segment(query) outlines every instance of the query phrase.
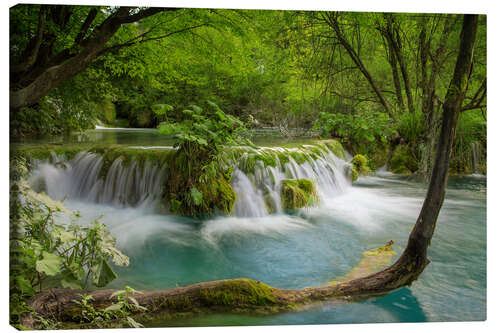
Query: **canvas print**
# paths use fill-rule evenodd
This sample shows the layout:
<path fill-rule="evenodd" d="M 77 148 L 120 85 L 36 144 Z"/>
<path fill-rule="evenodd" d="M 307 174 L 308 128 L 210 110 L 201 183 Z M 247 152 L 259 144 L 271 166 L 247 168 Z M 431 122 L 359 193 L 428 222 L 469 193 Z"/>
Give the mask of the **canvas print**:
<path fill-rule="evenodd" d="M 39 4 L 19 4 L 9 8 L 10 55 L 10 325 L 22 330 L 148 327 L 286 325 L 459 321 L 484 321 L 486 315 L 486 15 L 460 14 L 175 8 Z"/>

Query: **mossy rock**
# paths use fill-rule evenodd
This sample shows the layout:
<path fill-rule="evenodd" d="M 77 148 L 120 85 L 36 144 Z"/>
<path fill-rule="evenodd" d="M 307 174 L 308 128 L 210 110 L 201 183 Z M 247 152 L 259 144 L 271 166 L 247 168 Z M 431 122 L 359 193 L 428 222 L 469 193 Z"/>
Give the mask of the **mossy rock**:
<path fill-rule="evenodd" d="M 365 175 L 370 174 L 371 170 L 368 165 L 369 161 L 368 160 L 364 155 L 358 154 L 354 156 L 355 157 L 351 160 L 352 170 L 351 175 L 351 179 L 353 182 L 357 180 L 359 175 Z"/>
<path fill-rule="evenodd" d="M 335 154 L 336 156 L 340 158 L 345 159 L 346 157 L 345 151 L 342 145 L 339 141 L 331 139 L 332 140 L 325 140 L 320 142 L 324 144 L 325 144 L 331 152 Z"/>
<path fill-rule="evenodd" d="M 246 157 L 240 159 L 239 168 L 246 174 L 253 174 L 255 171 L 258 164 L 262 167 L 268 167 L 266 166 L 277 167 L 277 156 L 273 152 L 269 151 L 260 151 L 258 152 L 254 151 L 246 152 Z M 238 155 L 241 157 L 245 155 L 245 153 Z"/>
<path fill-rule="evenodd" d="M 199 189 L 203 196 L 199 212 L 203 214 L 211 214 L 217 209 L 228 215 L 232 212 L 234 206 L 236 201 L 236 195 L 233 189 L 225 177 L 220 177 L 215 179 L 211 179 L 207 182 L 199 185 Z"/>
<path fill-rule="evenodd" d="M 314 205 L 318 200 L 317 193 L 313 182 L 307 179 L 297 179 L 295 180 L 282 180 L 281 196 L 283 209 L 291 211 L 308 206 Z"/>
<path fill-rule="evenodd" d="M 396 174 L 410 174 L 418 170 L 418 162 L 414 156 L 411 152 L 410 147 L 405 145 L 398 145 L 394 151 L 391 160 L 389 161 L 388 170 Z"/>
<path fill-rule="evenodd" d="M 236 200 L 236 195 L 229 182 L 231 181 L 233 168 L 229 166 L 219 166 L 214 176 L 209 177 L 207 172 L 202 178 L 197 171 L 193 171 L 193 166 L 192 161 L 198 161 L 198 159 L 188 156 L 184 151 L 178 150 L 172 154 L 168 162 L 168 168 L 167 183 L 165 191 L 165 199 L 169 204 L 171 213 L 202 217 L 212 215 L 217 212 L 221 212 L 225 214 L 231 214 Z"/>

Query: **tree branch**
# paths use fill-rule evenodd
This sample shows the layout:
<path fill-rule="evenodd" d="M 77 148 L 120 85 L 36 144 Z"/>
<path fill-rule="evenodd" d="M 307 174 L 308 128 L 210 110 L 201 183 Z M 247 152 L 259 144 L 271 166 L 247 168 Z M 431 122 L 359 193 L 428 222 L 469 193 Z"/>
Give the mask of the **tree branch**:
<path fill-rule="evenodd" d="M 199 25 L 188 27 L 178 30 L 159 36 L 143 39 L 139 39 L 150 33 L 150 30 L 136 37 L 125 43 L 119 44 L 114 45 L 109 47 L 102 50 L 99 55 L 124 47 L 126 47 L 141 44 L 145 42 L 156 40 L 163 39 L 175 34 L 184 32 L 198 28 L 202 26 L 207 26 L 207 24 L 199 24 Z"/>
<path fill-rule="evenodd" d="M 74 76 L 85 69 L 95 58 L 99 56 L 105 45 L 123 24 L 135 22 L 147 17 L 163 11 L 169 11 L 178 10 L 175 8 L 149 8 L 130 15 L 131 7 L 120 7 L 117 11 L 104 20 L 96 29 L 96 33 L 92 38 L 81 40 L 81 50 L 76 53 L 68 52 L 68 48 L 47 61 L 51 66 L 42 69 L 19 90 L 10 90 L 10 108 L 17 109 L 34 104 L 42 97 L 46 95 L 55 87 L 60 83 Z"/>
<path fill-rule="evenodd" d="M 468 110 L 476 109 L 486 107 L 486 105 L 481 105 L 486 96 L 486 79 L 484 79 L 481 85 L 476 92 L 469 103 L 461 108 L 461 112 Z"/>
<path fill-rule="evenodd" d="M 78 45 L 83 39 L 87 33 L 92 23 L 96 17 L 98 12 L 99 11 L 95 8 L 94 8 L 89 11 L 89 12 L 84 22 L 81 27 L 79 32 L 74 42 L 74 46 Z"/>
<path fill-rule="evenodd" d="M 23 54 L 24 54 L 25 61 L 17 65 L 13 66 L 11 73 L 19 73 L 27 71 L 31 66 L 35 63 L 38 56 L 38 52 L 42 43 L 44 26 L 45 26 L 46 7 L 42 5 L 40 8 L 39 15 L 38 19 L 37 32 L 36 36 L 29 42 Z"/>

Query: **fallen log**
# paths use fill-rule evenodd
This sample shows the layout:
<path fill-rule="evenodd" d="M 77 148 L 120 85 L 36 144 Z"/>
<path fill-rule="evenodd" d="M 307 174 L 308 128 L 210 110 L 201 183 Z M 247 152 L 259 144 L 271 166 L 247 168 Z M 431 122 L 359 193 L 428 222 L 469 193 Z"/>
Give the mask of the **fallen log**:
<path fill-rule="evenodd" d="M 240 278 L 197 283 L 192 285 L 165 290 L 149 291 L 140 291 L 133 295 L 140 306 L 145 307 L 148 311 L 133 313 L 134 317 L 142 322 L 158 319 L 199 313 L 218 312 L 249 312 L 263 314 L 269 314 L 285 311 L 297 311 L 303 306 L 311 303 L 336 299 L 350 301 L 365 296 L 364 291 L 351 281 L 347 282 L 334 283 L 324 286 L 299 289 L 281 289 L 272 287 L 260 281 L 244 278 Z M 36 328 L 37 317 L 50 318 L 68 324 L 78 325 L 81 319 L 81 305 L 75 302 L 82 299 L 83 290 L 57 289 L 51 289 L 37 294 L 29 300 L 28 305 L 36 312 L 25 314 L 22 319 L 22 325 L 28 328 Z M 382 247 L 364 252 L 358 265 L 342 278 L 363 278 L 384 266 L 389 265 L 395 253 L 392 249 L 393 242 L 391 241 Z M 91 305 L 100 312 L 117 301 L 117 297 L 112 295 L 117 291 L 108 289 L 92 291 L 88 293 L 92 298 Z"/>

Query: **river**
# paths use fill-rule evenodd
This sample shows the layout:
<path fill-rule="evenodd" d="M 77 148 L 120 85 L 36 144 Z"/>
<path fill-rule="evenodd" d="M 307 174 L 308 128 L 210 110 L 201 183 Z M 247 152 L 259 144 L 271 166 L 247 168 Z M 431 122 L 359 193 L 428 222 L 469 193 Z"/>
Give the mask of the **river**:
<path fill-rule="evenodd" d="M 362 252 L 382 245 L 392 239 L 398 255 L 402 252 L 411 229 L 416 220 L 426 192 L 426 185 L 383 171 L 367 177 L 361 177 L 352 185 L 343 181 L 336 169 L 325 175 L 323 170 L 341 161 L 319 163 L 298 172 L 318 179 L 321 202 L 318 206 L 304 209 L 293 215 L 280 212 L 269 214 L 242 201 L 245 197 L 255 204 L 257 196 L 248 189 L 258 181 L 242 176 L 232 181 L 238 196 L 235 215 L 201 220 L 157 213 L 147 200 L 132 206 L 109 200 L 91 200 L 87 197 L 69 195 L 65 202 L 70 209 L 80 211 L 82 224 L 100 217 L 117 239 L 118 247 L 131 258 L 130 267 L 115 267 L 119 277 L 108 286 L 115 289 L 129 285 L 136 289 L 163 289 L 211 280 L 244 277 L 260 280 L 272 286 L 282 288 L 299 288 L 322 285 L 348 272 L 358 264 Z M 486 177 L 478 175 L 450 178 L 446 195 L 429 252 L 430 263 L 421 276 L 410 288 L 403 288 L 385 296 L 352 303 L 329 302 L 313 305 L 300 311 L 264 316 L 233 314 L 213 314 L 154 323 L 156 326 L 266 325 L 395 322 L 458 321 L 477 321 L 486 319 Z M 23 142 L 29 144 L 85 141 L 143 147 L 171 145 L 153 130 L 115 130 L 103 129 L 65 137 Z M 64 182 L 74 182 L 69 174 L 42 164 L 35 172 L 48 179 L 49 195 L 58 198 L 65 195 L 61 189 Z M 255 143 L 262 146 L 286 145 L 291 142 L 282 139 L 256 138 Z M 50 177 L 56 185 L 50 189 Z"/>

